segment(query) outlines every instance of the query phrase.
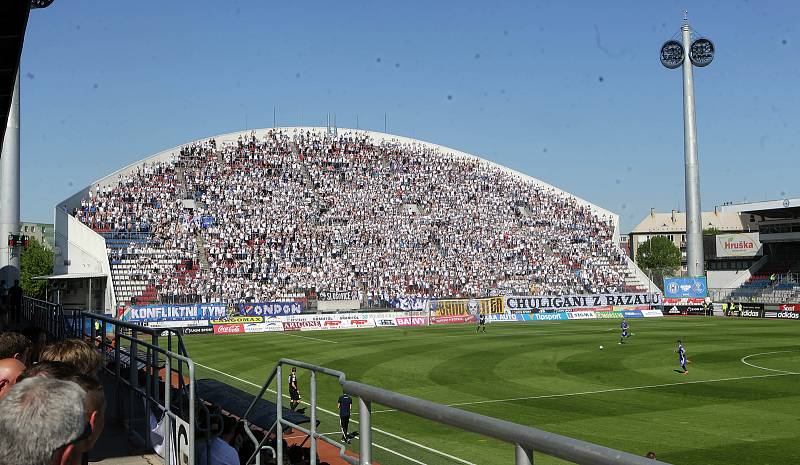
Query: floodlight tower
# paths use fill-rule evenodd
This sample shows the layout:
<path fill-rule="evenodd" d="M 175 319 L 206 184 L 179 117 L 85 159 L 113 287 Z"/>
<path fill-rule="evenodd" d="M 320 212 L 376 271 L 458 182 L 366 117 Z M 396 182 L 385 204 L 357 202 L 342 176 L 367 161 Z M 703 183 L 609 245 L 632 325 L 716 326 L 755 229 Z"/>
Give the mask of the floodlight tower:
<path fill-rule="evenodd" d="M 18 66 L 16 75 L 0 158 L 0 280 L 4 280 L 7 286 L 11 286 L 19 277 L 21 244 L 13 243 L 9 236 L 19 234 L 20 224 L 20 75 Z M 54 0 L 31 0 L 30 9 L 47 8 Z"/>
<path fill-rule="evenodd" d="M 697 139 L 695 117 L 695 105 L 693 79 L 693 66 L 704 67 L 712 62 L 714 55 L 714 45 L 709 39 L 700 37 L 692 42 L 692 33 L 685 10 L 682 29 L 682 43 L 672 39 L 663 44 L 661 51 L 661 62 L 666 68 L 673 69 L 683 66 L 684 149 L 686 218 L 687 256 L 687 273 L 691 278 L 705 275 L 702 235 L 702 228 L 697 147 Z"/>

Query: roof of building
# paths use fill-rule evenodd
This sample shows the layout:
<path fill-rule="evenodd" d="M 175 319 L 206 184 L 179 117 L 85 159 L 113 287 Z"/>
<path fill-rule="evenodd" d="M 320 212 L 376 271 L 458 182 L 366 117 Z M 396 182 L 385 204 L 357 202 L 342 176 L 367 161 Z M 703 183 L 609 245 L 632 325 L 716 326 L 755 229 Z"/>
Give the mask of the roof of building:
<path fill-rule="evenodd" d="M 720 207 L 721 211 L 726 213 L 737 212 L 752 214 L 767 218 L 777 219 L 786 218 L 796 218 L 800 217 L 800 198 L 786 198 L 788 199 L 773 200 L 754 202 L 735 204 L 727 204 Z"/>
<path fill-rule="evenodd" d="M 672 212 L 666 213 L 660 213 L 652 209 L 650 213 L 631 231 L 632 234 L 653 233 L 685 233 L 686 229 L 686 213 L 673 210 Z M 739 231 L 756 230 L 758 229 L 756 221 L 751 222 L 748 217 L 741 215 L 737 212 L 729 212 L 716 211 L 712 212 L 702 212 L 702 229 L 714 228 L 721 231 Z"/>

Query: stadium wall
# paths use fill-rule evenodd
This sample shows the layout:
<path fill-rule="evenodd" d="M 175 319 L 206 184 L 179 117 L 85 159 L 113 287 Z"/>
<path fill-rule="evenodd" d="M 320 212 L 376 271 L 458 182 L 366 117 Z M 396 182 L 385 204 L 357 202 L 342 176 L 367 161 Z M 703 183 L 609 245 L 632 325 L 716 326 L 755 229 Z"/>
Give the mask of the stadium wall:
<path fill-rule="evenodd" d="M 104 302 L 105 306 L 104 311 L 109 312 L 116 307 L 113 281 L 104 238 L 72 216 L 64 210 L 57 208 L 54 215 L 55 233 L 55 243 L 53 275 L 78 274 L 103 274 L 107 276 Z"/>

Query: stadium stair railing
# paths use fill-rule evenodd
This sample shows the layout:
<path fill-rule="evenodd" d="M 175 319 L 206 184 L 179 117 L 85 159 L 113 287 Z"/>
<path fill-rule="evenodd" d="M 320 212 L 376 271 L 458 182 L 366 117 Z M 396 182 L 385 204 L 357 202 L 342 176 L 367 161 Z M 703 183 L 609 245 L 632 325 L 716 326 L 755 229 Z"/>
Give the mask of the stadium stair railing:
<path fill-rule="evenodd" d="M 248 416 L 258 400 L 265 395 L 274 380 L 276 384 L 276 423 L 272 426 L 276 431 L 277 463 L 283 463 L 283 427 L 289 427 L 311 436 L 311 465 L 316 465 L 316 440 L 322 440 L 338 448 L 342 459 L 353 465 L 372 465 L 372 445 L 371 406 L 375 403 L 428 420 L 499 440 L 514 445 L 515 465 L 532 465 L 534 451 L 582 465 L 666 465 L 665 462 L 649 459 L 603 446 L 490 417 L 348 380 L 343 372 L 295 360 L 285 358 L 278 361 L 263 384 L 258 395 L 242 418 L 246 426 Z M 317 373 L 337 378 L 344 392 L 358 398 L 359 434 L 359 459 L 345 455 L 345 447 L 316 431 L 317 389 Z M 298 367 L 310 371 L 310 430 L 282 418 L 282 404 L 285 393 L 282 381 L 282 370 L 284 366 Z M 246 463 L 261 464 L 259 452 L 267 438 L 260 441 L 250 434 L 256 451 Z"/>
<path fill-rule="evenodd" d="M 165 464 L 195 464 L 195 422 L 197 405 L 196 398 L 195 364 L 188 356 L 180 333 L 174 330 L 144 327 L 88 311 L 65 310 L 61 305 L 26 297 L 23 301 L 23 316 L 36 326 L 45 330 L 53 340 L 77 338 L 94 345 L 103 358 L 101 373 L 113 389 L 106 388 L 106 394 L 114 399 L 108 407 L 115 406 L 115 418 L 123 423 L 126 436 L 131 443 L 150 451 L 154 449 L 153 432 L 161 437 L 161 454 Z M 153 412 L 163 415 L 153 431 L 151 423 Z"/>

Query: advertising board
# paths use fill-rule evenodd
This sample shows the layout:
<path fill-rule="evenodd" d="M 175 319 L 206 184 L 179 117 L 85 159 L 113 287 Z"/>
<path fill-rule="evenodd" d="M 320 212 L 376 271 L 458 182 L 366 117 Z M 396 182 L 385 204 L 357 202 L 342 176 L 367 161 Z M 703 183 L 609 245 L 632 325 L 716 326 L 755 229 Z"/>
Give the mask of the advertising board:
<path fill-rule="evenodd" d="M 265 320 L 263 316 L 245 316 L 237 315 L 209 321 L 213 325 L 223 324 L 248 323 L 261 323 Z"/>
<path fill-rule="evenodd" d="M 688 315 L 705 315 L 705 309 L 701 306 L 672 305 L 670 306 L 664 306 L 662 310 L 663 315 L 667 316 Z"/>
<path fill-rule="evenodd" d="M 571 320 L 578 319 L 595 319 L 596 315 L 594 311 L 572 311 L 567 313 L 567 317 Z"/>
<path fill-rule="evenodd" d="M 243 324 L 223 324 L 219 325 L 214 325 L 213 330 L 214 334 L 237 334 L 244 333 L 244 328 Z"/>
<path fill-rule="evenodd" d="M 184 328 L 197 326 L 200 327 L 209 325 L 209 320 L 179 320 L 175 321 L 159 321 L 145 322 L 141 325 L 155 328 Z"/>
<path fill-rule="evenodd" d="M 787 311 L 772 311 L 766 310 L 762 313 L 764 318 L 777 319 L 785 319 L 800 320 L 800 313 L 793 312 Z"/>
<path fill-rule="evenodd" d="M 322 325 L 320 321 L 316 320 L 308 320 L 304 321 L 286 321 L 282 322 L 284 332 L 285 331 L 317 330 L 321 329 Z"/>
<path fill-rule="evenodd" d="M 270 322 L 258 323 L 248 323 L 244 324 L 244 332 L 247 333 L 280 332 L 283 331 L 283 326 L 282 322 L 278 321 L 268 321 Z"/>
<path fill-rule="evenodd" d="M 707 286 L 705 277 L 670 277 L 664 279 L 664 298 L 705 298 L 708 294 Z"/>
<path fill-rule="evenodd" d="M 404 316 L 400 317 L 395 318 L 396 325 L 401 327 L 420 326 L 426 326 L 428 323 L 428 317 L 418 316 Z"/>
<path fill-rule="evenodd" d="M 185 327 L 181 329 L 182 333 L 186 335 L 197 334 L 210 334 L 214 332 L 214 328 L 211 326 L 199 326 L 195 327 Z"/>
<path fill-rule="evenodd" d="M 449 324 L 470 323 L 474 323 L 477 321 L 475 315 L 448 315 L 446 316 L 434 316 L 430 318 L 431 324 Z"/>
<path fill-rule="evenodd" d="M 561 312 L 542 312 L 533 314 L 534 320 L 543 321 L 564 320 L 568 319 L 567 313 Z"/>
<path fill-rule="evenodd" d="M 595 314 L 596 318 L 601 319 L 620 319 L 624 318 L 622 312 L 618 311 L 606 311 L 602 312 L 595 312 Z M 660 313 L 660 311 L 656 310 L 657 311 Z"/>
<path fill-rule="evenodd" d="M 493 314 L 486 317 L 487 322 L 516 322 L 525 321 L 522 314 Z"/>
<path fill-rule="evenodd" d="M 644 317 L 641 311 L 639 310 L 629 310 L 627 311 L 623 311 L 622 313 L 625 319 L 626 318 L 642 318 Z"/>
<path fill-rule="evenodd" d="M 715 237 L 716 247 L 716 257 L 755 257 L 763 254 L 763 249 L 760 241 L 758 232 L 751 232 L 747 233 L 743 232 L 742 233 L 724 234 L 719 234 Z"/>
<path fill-rule="evenodd" d="M 641 310 L 643 317 L 648 318 L 658 317 L 662 317 L 664 316 L 661 310 L 653 309 L 647 309 L 645 310 Z"/>

